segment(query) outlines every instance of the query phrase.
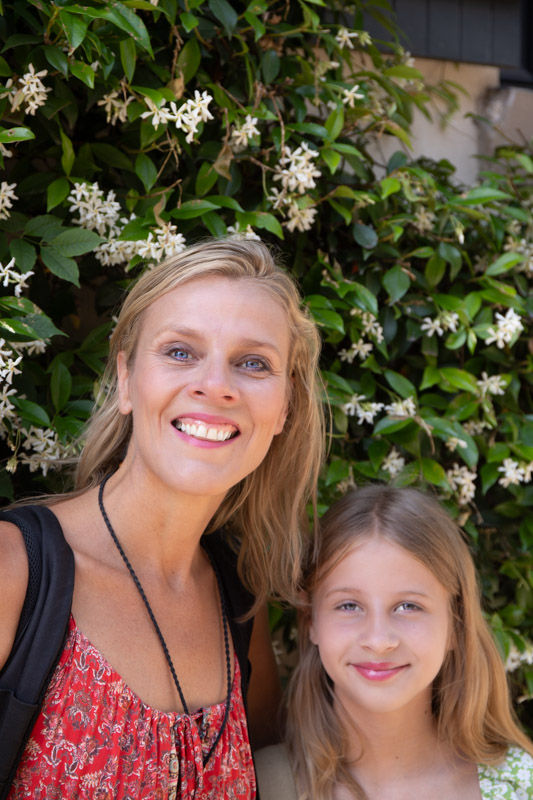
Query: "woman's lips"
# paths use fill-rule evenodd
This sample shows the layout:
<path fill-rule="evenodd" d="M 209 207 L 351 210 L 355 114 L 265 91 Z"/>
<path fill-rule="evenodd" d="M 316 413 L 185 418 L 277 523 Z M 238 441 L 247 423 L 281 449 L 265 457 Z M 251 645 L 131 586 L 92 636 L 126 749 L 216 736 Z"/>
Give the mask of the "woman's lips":
<path fill-rule="evenodd" d="M 387 662 L 382 662 L 378 663 L 374 662 L 353 663 L 353 667 L 357 670 L 357 672 L 370 681 L 385 681 L 395 676 L 407 668 L 408 664 L 398 665 Z"/>

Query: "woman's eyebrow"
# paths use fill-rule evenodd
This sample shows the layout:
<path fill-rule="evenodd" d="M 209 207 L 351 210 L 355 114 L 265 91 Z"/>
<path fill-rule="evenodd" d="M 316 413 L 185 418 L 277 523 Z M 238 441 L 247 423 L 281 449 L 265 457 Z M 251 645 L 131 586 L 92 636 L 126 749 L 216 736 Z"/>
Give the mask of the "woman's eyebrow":
<path fill-rule="evenodd" d="M 201 341 L 204 337 L 203 331 L 187 327 L 170 327 L 166 326 L 156 332 L 156 338 L 166 334 L 174 336 L 184 337 Z M 257 339 L 252 339 L 246 338 L 238 341 L 238 346 L 246 349 L 265 348 L 275 352 L 281 358 L 281 353 L 279 349 L 273 342 Z"/>

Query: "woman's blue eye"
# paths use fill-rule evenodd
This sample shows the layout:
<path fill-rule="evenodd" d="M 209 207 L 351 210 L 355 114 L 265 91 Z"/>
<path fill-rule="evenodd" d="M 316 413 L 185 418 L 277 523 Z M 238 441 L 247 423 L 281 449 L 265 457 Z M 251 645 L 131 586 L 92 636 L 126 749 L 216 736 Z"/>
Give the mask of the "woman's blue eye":
<path fill-rule="evenodd" d="M 414 603 L 408 602 L 404 602 L 397 607 L 401 609 L 408 611 L 417 611 L 421 610 L 419 606 Z"/>
<path fill-rule="evenodd" d="M 338 608 L 343 611 L 347 611 L 349 612 L 357 610 L 359 607 L 357 603 L 353 602 L 346 602 L 341 604 Z"/>
<path fill-rule="evenodd" d="M 253 371 L 263 371 L 268 369 L 267 364 L 263 361 L 259 359 L 255 358 L 249 358 L 240 363 L 245 367 Z"/>
<path fill-rule="evenodd" d="M 182 361 L 187 361 L 190 357 L 190 353 L 180 348 L 177 348 L 170 351 L 170 355 L 177 360 Z"/>

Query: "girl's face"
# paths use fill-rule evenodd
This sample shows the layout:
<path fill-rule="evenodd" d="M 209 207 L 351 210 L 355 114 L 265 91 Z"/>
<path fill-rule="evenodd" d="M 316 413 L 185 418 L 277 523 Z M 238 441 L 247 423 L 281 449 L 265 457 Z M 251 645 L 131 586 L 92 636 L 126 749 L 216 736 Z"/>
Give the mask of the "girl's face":
<path fill-rule="evenodd" d="M 355 722 L 371 714 L 404 711 L 411 713 L 418 708 L 426 712 L 431 701 L 431 686 L 441 667 L 450 645 L 451 629 L 449 595 L 431 571 L 400 546 L 378 536 L 372 536 L 353 548 L 319 584 L 312 599 L 311 641 L 318 646 L 322 663 L 334 686 L 335 695 Z"/>
<path fill-rule="evenodd" d="M 273 297 L 250 281 L 211 277 L 191 281 L 156 300 L 146 312 L 132 363 L 128 364 L 122 352 L 118 360 L 120 411 L 133 416 L 133 429 L 125 463 L 138 474 L 187 494 L 221 497 L 234 485 L 258 466 L 266 454 L 275 435 L 281 432 L 286 417 L 289 389 L 288 367 L 289 355 L 289 332 L 284 310 Z"/>

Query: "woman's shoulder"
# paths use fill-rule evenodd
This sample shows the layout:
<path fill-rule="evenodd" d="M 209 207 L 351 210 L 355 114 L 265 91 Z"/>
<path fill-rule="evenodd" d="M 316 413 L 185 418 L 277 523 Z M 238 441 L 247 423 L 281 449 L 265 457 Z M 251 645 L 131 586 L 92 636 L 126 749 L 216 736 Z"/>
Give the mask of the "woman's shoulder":
<path fill-rule="evenodd" d="M 510 747 L 504 760 L 501 764 L 491 766 L 479 765 L 480 786 L 482 798 L 493 800 L 533 800 L 533 757 L 521 748 L 513 746 Z"/>
<path fill-rule="evenodd" d="M 297 793 L 286 747 L 283 743 L 259 749 L 254 755 L 258 782 L 259 793 L 262 800 L 297 800 Z"/>

